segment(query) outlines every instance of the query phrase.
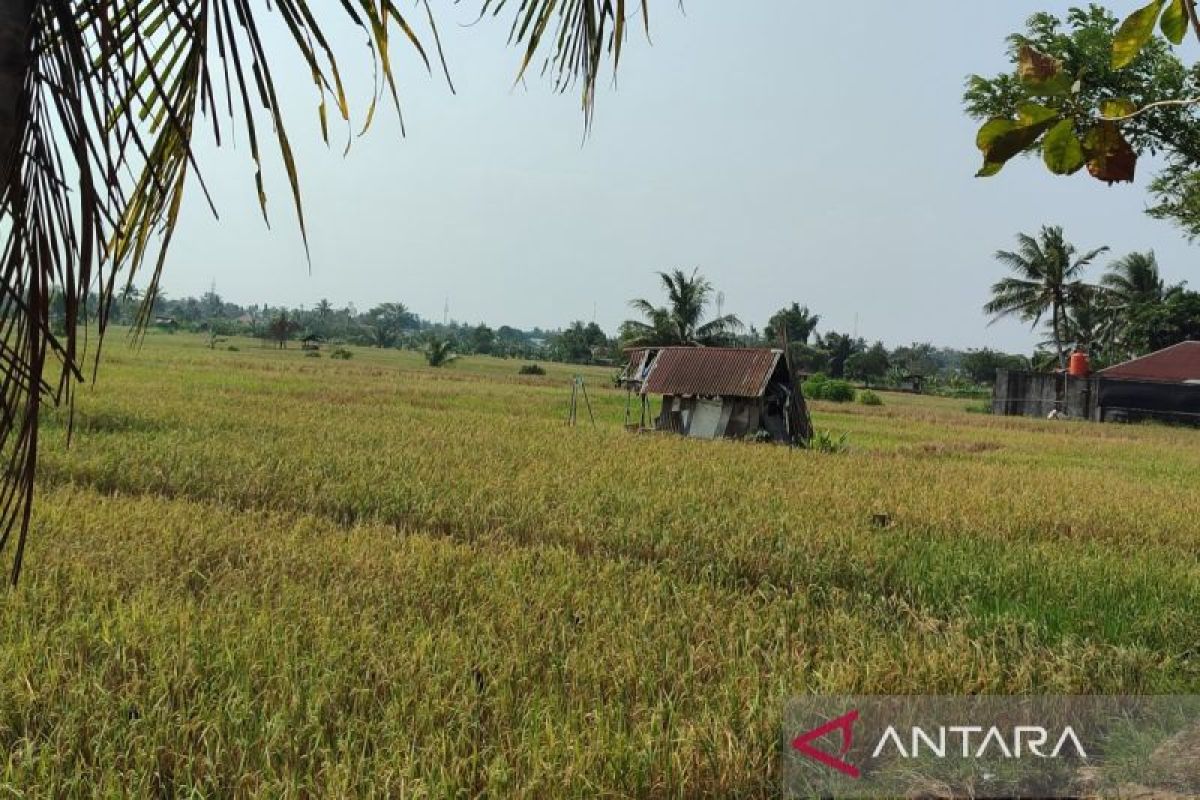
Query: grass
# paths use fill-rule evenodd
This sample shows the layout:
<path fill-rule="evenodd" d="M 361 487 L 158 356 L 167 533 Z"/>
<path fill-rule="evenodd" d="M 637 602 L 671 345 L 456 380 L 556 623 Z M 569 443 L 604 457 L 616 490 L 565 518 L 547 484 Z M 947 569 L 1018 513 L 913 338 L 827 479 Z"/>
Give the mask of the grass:
<path fill-rule="evenodd" d="M 1143 426 L 1098 426 L 967 414 L 961 401 L 887 393 L 884 406 L 813 404 L 817 427 L 849 432 L 850 451 L 836 457 L 770 446 L 629 435 L 622 430 L 625 396 L 611 387 L 611 371 L 546 364 L 547 376 L 518 376 L 519 362 L 469 356 L 435 371 L 417 354 L 354 348 L 353 360 L 313 359 L 236 340 L 237 351 L 209 350 L 199 336 L 152 334 L 137 353 L 111 342 L 100 383 L 80 395 L 70 451 L 63 413 L 47 415 L 41 491 L 25 578 L 0 604 L 0 783 L 25 795 L 767 797 L 776 794 L 775 756 L 786 698 L 801 693 L 1196 693 L 1200 688 L 1192 608 L 1200 590 L 1199 432 Z M 584 373 L 600 427 L 565 428 L 571 375 Z"/>

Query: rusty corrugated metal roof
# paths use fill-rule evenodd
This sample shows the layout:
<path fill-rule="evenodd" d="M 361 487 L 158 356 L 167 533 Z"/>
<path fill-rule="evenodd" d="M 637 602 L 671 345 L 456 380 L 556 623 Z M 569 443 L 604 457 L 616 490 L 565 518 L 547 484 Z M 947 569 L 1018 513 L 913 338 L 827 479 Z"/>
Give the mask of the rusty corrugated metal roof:
<path fill-rule="evenodd" d="M 1116 379 L 1173 382 L 1200 381 L 1200 342 L 1185 341 L 1139 358 L 1135 359 L 1101 370 L 1097 374 L 1105 378 Z"/>
<path fill-rule="evenodd" d="M 651 367 L 642 390 L 644 394 L 729 396 L 750 398 L 762 396 L 782 354 L 781 350 L 747 348 L 667 347 L 660 350 Z"/>

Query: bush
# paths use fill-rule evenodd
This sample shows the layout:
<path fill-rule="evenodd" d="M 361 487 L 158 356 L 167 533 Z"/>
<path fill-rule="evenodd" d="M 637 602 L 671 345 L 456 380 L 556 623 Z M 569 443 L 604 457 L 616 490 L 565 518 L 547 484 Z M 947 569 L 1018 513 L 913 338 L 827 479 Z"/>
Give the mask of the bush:
<path fill-rule="evenodd" d="M 975 403 L 965 406 L 965 411 L 968 413 L 983 414 L 992 414 L 992 406 L 990 402 L 985 403 Z"/>
<path fill-rule="evenodd" d="M 820 399 L 824 384 L 828 382 L 828 377 L 823 374 L 818 372 L 809 377 L 802 385 L 802 392 L 804 396 L 810 399 Z"/>
<path fill-rule="evenodd" d="M 840 380 L 832 380 L 821 374 L 817 373 L 808 379 L 803 385 L 802 389 L 805 396 L 811 399 L 835 402 L 850 402 L 854 400 L 856 395 L 854 387 L 846 381 Z"/>
<path fill-rule="evenodd" d="M 868 406 L 883 406 L 883 401 L 878 394 L 868 389 L 859 393 L 858 400 L 861 404 Z"/>
<path fill-rule="evenodd" d="M 546 370 L 536 363 L 522 365 L 519 369 L 519 375 L 546 375 Z"/>
<path fill-rule="evenodd" d="M 353 358 L 353 352 L 345 348 L 340 347 L 333 350 L 330 354 L 330 359 L 347 360 Z"/>
<path fill-rule="evenodd" d="M 315 350 L 305 351 L 305 357 L 310 358 L 320 358 L 321 354 Z"/>
<path fill-rule="evenodd" d="M 237 352 L 241 349 L 234 345 L 229 345 L 226 349 L 231 352 Z"/>

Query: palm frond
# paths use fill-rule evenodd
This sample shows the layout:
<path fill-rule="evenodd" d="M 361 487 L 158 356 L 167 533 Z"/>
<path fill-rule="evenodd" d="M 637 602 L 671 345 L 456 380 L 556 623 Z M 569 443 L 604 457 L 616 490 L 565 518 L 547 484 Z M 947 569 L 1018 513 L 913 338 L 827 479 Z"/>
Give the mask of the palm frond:
<path fill-rule="evenodd" d="M 379 99 L 387 94 L 400 113 L 390 43 L 396 30 L 428 71 L 436 60 L 449 77 L 429 0 L 418 0 L 412 15 L 389 0 L 273 0 L 12 0 L 0 3 L 0 213 L 1 228 L 0 355 L 5 374 L 0 387 L 0 458 L 7 462 L 0 486 L 0 553 L 15 541 L 11 578 L 19 577 L 37 469 L 38 414 L 42 402 L 69 403 L 74 383 L 83 380 L 87 322 L 96 323 L 100 334 L 91 357 L 98 360 L 113 298 L 142 274 L 147 285 L 138 318 L 139 331 L 149 320 L 187 186 L 194 180 L 207 195 L 192 143 L 203 126 L 222 144 L 224 123 L 244 127 L 263 219 L 268 217 L 263 169 L 268 136 L 282 163 L 302 238 L 308 243 L 298 169 L 271 66 L 279 62 L 268 53 L 260 30 L 265 13 L 279 14 L 293 48 L 312 74 L 323 138 L 329 140 L 329 118 L 335 114 L 349 127 L 351 115 L 339 62 L 342 52 L 324 32 L 334 17 L 348 19 L 363 32 L 376 78 L 362 129 L 370 126 Z M 544 67 L 560 90 L 579 82 L 586 129 L 591 124 L 597 80 L 606 59 L 617 65 L 629 15 L 624 0 L 521 0 L 480 0 L 480 15 L 495 15 L 514 5 L 510 40 L 525 50 L 518 77 L 546 50 Z M 50 302 L 61 291 L 66 329 L 57 337 L 51 327 Z M 89 319 L 85 302 L 91 291 L 100 297 L 94 319 Z M 647 1 L 642 1 L 639 14 L 648 22 Z"/>

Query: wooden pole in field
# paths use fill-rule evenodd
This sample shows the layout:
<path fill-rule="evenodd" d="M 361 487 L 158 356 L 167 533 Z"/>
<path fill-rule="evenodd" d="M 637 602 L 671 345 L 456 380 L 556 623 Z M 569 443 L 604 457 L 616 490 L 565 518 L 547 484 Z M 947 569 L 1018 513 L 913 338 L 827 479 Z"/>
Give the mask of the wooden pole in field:
<path fill-rule="evenodd" d="M 582 376 L 576 376 L 576 379 L 582 392 L 593 428 L 595 428 L 596 424 L 589 397 L 586 389 L 586 385 Z"/>

